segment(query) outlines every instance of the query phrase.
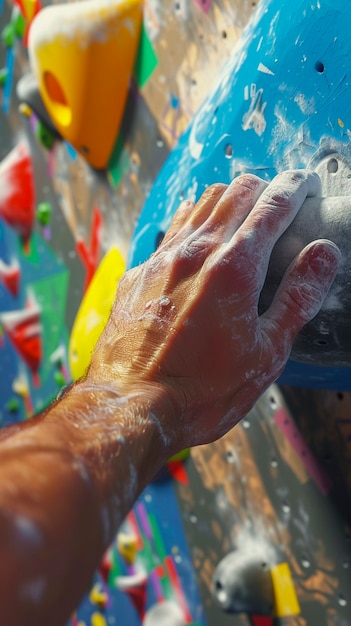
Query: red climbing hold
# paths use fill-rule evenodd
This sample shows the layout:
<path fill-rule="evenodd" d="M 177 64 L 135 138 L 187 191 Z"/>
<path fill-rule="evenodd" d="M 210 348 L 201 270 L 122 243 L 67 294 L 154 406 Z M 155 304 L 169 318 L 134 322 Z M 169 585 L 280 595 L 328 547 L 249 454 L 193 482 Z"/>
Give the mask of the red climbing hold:
<path fill-rule="evenodd" d="M 252 625 L 253 626 L 273 626 L 273 618 L 274 617 L 270 616 L 251 615 L 250 617 Z"/>
<path fill-rule="evenodd" d="M 20 142 L 5 158 L 0 164 L 0 215 L 18 234 L 24 238 L 25 242 L 29 239 L 33 226 L 35 214 L 35 199 L 34 182 L 30 151 L 27 142 Z"/>
<path fill-rule="evenodd" d="M 147 575 L 143 572 L 139 572 L 129 576 L 120 576 L 116 578 L 116 584 L 118 588 L 126 593 L 137 611 L 141 621 L 143 620 L 146 608 L 147 592 L 147 584 L 148 580 Z"/>
<path fill-rule="evenodd" d="M 30 302 L 26 309 L 11 311 L 1 314 L 0 320 L 7 335 L 21 357 L 33 373 L 34 378 L 36 380 L 42 356 L 42 341 L 41 337 L 42 331 L 40 317 L 40 309 L 34 302 Z"/>
<path fill-rule="evenodd" d="M 146 600 L 147 591 L 146 590 L 146 583 L 137 587 L 126 589 L 126 592 L 138 613 L 141 620 L 142 620 L 145 614 Z"/>
<path fill-rule="evenodd" d="M 20 268 L 18 262 L 13 262 L 9 265 L 0 259 L 0 277 L 2 281 L 5 286 L 15 298 L 18 295 L 20 278 L 21 274 Z"/>

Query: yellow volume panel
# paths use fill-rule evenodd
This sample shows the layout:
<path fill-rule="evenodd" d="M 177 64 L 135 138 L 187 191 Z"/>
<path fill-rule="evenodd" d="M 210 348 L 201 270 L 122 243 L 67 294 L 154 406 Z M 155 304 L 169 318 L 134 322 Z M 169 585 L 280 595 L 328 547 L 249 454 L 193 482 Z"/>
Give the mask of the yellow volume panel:
<path fill-rule="evenodd" d="M 60 133 L 93 167 L 100 169 L 106 166 L 113 149 L 123 115 L 140 36 L 142 19 L 142 0 L 86 0 L 78 3 L 49 6 L 41 10 L 33 20 L 29 35 L 29 53 L 32 70 L 36 77 L 40 93 L 52 122 Z"/>
<path fill-rule="evenodd" d="M 118 248 L 113 246 L 103 258 L 90 283 L 78 310 L 71 332 L 68 350 L 69 365 L 72 377 L 76 380 L 85 374 L 89 365 L 94 347 L 107 321 L 114 301 L 118 283 L 125 271 L 125 262 Z"/>

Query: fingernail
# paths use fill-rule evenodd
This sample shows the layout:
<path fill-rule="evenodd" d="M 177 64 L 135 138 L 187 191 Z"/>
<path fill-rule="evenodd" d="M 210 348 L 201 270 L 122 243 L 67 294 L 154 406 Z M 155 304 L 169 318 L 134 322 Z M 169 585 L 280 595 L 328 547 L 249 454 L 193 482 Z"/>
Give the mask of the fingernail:
<path fill-rule="evenodd" d="M 310 256 L 309 263 L 314 272 L 321 278 L 327 278 L 335 274 L 338 268 L 342 258 L 342 255 L 340 250 L 336 244 L 328 240 L 321 241 L 313 244 L 314 248 Z"/>

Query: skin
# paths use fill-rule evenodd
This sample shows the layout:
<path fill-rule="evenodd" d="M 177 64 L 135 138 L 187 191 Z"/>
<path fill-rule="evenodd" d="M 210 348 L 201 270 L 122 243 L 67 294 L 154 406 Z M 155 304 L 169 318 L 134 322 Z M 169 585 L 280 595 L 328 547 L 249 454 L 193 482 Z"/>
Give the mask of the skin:
<path fill-rule="evenodd" d="M 213 441 L 232 428 L 283 370 L 297 332 L 319 311 L 337 270 L 340 254 L 335 245 L 327 241 L 313 242 L 299 254 L 287 272 L 269 310 L 259 317 L 256 309 L 273 245 L 297 214 L 306 196 L 318 193 L 319 177 L 303 170 L 280 174 L 269 185 L 253 175 L 240 176 L 229 186 L 219 184 L 209 187 L 196 205 L 183 201 L 160 247 L 146 263 L 126 273 L 120 284 L 109 320 L 96 347 L 87 374 L 44 413 L 25 423 L 4 429 L 0 434 L 1 473 L 0 478 L 0 601 L 2 622 L 8 626 L 64 625 L 84 593 L 103 554 L 138 495 L 171 455 L 186 447 Z"/>

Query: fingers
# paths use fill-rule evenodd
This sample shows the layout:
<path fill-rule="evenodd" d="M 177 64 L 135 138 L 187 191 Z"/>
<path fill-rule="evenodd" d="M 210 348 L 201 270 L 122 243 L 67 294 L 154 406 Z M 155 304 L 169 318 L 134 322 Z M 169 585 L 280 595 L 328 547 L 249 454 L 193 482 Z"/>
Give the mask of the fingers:
<path fill-rule="evenodd" d="M 180 204 L 164 237 L 162 243 L 168 242 L 174 235 L 178 233 L 181 228 L 188 220 L 191 214 L 194 209 L 195 204 L 189 200 L 185 200 Z"/>
<path fill-rule="evenodd" d="M 291 223 L 297 214 L 307 196 L 311 196 L 317 194 L 320 188 L 320 181 L 317 174 L 304 170 L 286 171 L 276 176 L 260 196 L 255 205 L 233 238 L 232 245 L 236 247 L 242 257 L 247 256 L 253 265 L 259 269 L 258 276 L 258 287 L 262 286 L 265 278 L 270 256 L 275 243 Z"/>
<path fill-rule="evenodd" d="M 211 214 L 215 206 L 227 189 L 228 185 L 220 183 L 217 183 L 210 186 L 206 189 L 197 203 L 193 212 L 192 213 L 190 222 L 193 229 L 199 228 Z"/>
<path fill-rule="evenodd" d="M 229 240 L 245 219 L 252 209 L 259 197 L 269 184 L 256 176 L 249 174 L 234 179 L 230 185 L 217 183 L 207 188 L 196 205 L 188 200 L 181 203 L 162 242 L 167 243 L 177 234 L 184 225 L 189 224 L 191 233 L 200 229 L 216 236 L 218 245 Z M 183 233 L 183 237 L 189 235 L 189 231 Z M 197 236 L 202 234 L 197 232 Z"/>
<path fill-rule="evenodd" d="M 250 213 L 258 199 L 269 184 L 255 175 L 247 174 L 238 177 L 234 179 L 217 202 L 204 225 L 204 227 L 215 231 L 221 243 L 229 241 Z"/>
<path fill-rule="evenodd" d="M 310 321 L 319 311 L 333 281 L 341 259 L 341 253 L 335 244 L 326 240 L 318 240 L 308 245 L 298 256 L 288 269 L 277 292 L 271 307 L 261 318 L 261 326 L 279 353 L 280 346 L 289 352 L 294 338 L 306 323 Z"/>
<path fill-rule="evenodd" d="M 188 224 L 191 232 L 199 228 L 211 213 L 217 202 L 226 190 L 228 186 L 221 183 L 216 183 L 206 189 L 199 200 L 196 205 L 188 199 L 182 202 L 177 210 L 169 227 L 162 241 L 162 245 L 168 243 L 171 239 L 175 237 L 184 226 Z M 188 232 L 182 232 L 182 239 L 189 234 L 189 229 Z"/>

